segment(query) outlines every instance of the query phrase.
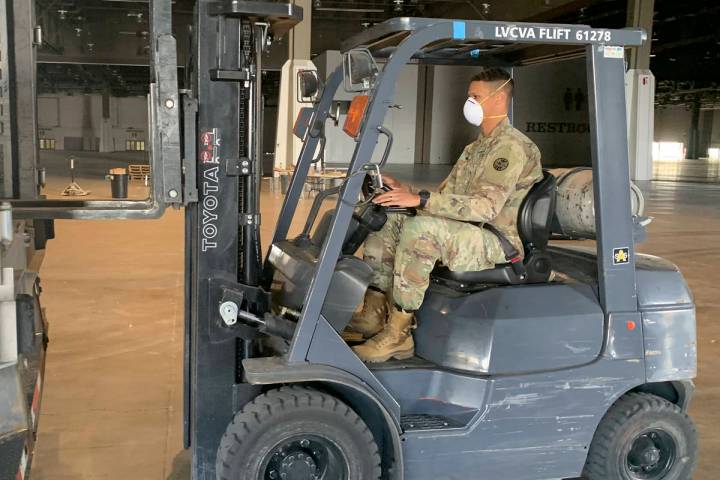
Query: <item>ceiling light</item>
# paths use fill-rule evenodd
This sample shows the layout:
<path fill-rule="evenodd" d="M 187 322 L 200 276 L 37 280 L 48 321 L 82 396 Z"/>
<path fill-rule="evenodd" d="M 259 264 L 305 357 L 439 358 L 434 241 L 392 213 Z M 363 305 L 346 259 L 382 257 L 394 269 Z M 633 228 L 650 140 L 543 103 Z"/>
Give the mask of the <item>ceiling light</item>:
<path fill-rule="evenodd" d="M 57 11 L 60 20 L 65 20 L 67 15 L 68 11 L 63 9 L 62 9 L 57 10 Z"/>
<path fill-rule="evenodd" d="M 395 4 L 394 9 L 394 11 L 398 12 L 402 11 L 404 0 L 393 0 L 394 4 Z"/>

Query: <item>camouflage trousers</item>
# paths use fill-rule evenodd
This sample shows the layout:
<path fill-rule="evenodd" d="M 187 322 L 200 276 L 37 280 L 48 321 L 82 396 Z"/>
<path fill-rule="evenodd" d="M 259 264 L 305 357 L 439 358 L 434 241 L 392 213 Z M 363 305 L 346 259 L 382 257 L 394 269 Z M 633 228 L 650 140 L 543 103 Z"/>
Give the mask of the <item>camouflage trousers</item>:
<path fill-rule="evenodd" d="M 417 310 L 421 305 L 430 280 L 430 274 L 438 261 L 453 271 L 476 271 L 492 268 L 497 264 L 505 262 L 505 257 L 499 241 L 491 232 L 470 224 L 449 219 L 425 215 L 411 217 L 395 214 L 389 214 L 385 226 L 379 231 L 367 236 L 364 247 L 364 259 L 373 269 L 374 273 L 372 282 L 373 286 L 388 293 L 392 292 L 393 301 L 404 310 Z"/>

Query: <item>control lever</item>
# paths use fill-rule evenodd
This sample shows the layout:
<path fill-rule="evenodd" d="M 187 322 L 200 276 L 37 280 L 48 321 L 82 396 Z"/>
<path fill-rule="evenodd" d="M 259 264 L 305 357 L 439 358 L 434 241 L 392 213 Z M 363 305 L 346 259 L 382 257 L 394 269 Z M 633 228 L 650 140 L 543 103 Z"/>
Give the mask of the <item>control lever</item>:
<path fill-rule="evenodd" d="M 226 301 L 221 304 L 219 310 L 224 323 L 228 326 L 233 326 L 239 321 L 249 326 L 257 328 L 263 333 L 274 336 L 278 336 L 287 339 L 292 339 L 297 324 L 290 320 L 266 312 L 262 318 L 249 312 L 239 309 L 236 303 L 231 301 Z"/>
<path fill-rule="evenodd" d="M 382 175 L 380 169 L 380 165 L 372 163 L 370 163 L 363 166 L 364 171 L 372 172 L 369 175 L 372 180 L 373 184 L 373 188 L 376 190 L 383 190 L 387 191 L 385 185 L 382 180 Z"/>
<path fill-rule="evenodd" d="M 375 192 L 382 193 L 393 190 L 390 186 L 382 182 L 382 176 L 380 172 L 380 166 L 376 164 L 368 164 L 363 167 L 363 169 L 372 173 L 368 174 L 363 187 L 363 193 L 368 200 L 368 194 L 374 196 Z M 410 216 L 417 216 L 417 209 L 410 207 L 383 207 L 376 205 L 377 208 L 382 208 L 387 213 L 395 213 Z M 370 183 L 372 183 L 372 190 L 370 190 Z"/>
<path fill-rule="evenodd" d="M 385 135 L 387 139 L 386 145 L 380 161 L 378 164 L 371 163 L 363 165 L 363 169 L 367 171 L 373 170 L 375 171 L 374 184 L 377 189 L 382 189 L 384 185 L 382 181 L 381 169 L 383 169 L 389 158 L 390 151 L 391 151 L 394 139 L 392 132 L 383 126 L 378 126 L 377 129 L 379 133 Z"/>
<path fill-rule="evenodd" d="M 417 209 L 413 207 L 385 207 L 387 213 L 395 213 L 408 216 L 413 217 L 417 215 Z"/>
<path fill-rule="evenodd" d="M 393 142 L 394 141 L 392 132 L 384 126 L 377 126 L 378 132 L 386 136 L 387 140 L 386 146 L 382 157 L 380 162 L 378 166 L 379 169 L 384 167 L 388 160 L 390 152 L 392 148 Z"/>

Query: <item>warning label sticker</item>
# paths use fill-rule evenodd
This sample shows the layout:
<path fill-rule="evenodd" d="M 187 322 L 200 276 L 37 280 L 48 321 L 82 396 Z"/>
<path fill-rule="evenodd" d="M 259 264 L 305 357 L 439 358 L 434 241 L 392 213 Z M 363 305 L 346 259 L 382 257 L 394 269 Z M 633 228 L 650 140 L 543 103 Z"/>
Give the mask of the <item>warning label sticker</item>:
<path fill-rule="evenodd" d="M 624 59 L 624 48 L 617 46 L 605 46 L 604 49 L 604 54 L 603 52 L 605 58 L 615 58 Z"/>
<path fill-rule="evenodd" d="M 624 247 L 622 248 L 618 248 L 614 249 L 613 254 L 613 265 L 621 265 L 628 264 L 630 260 L 630 251 L 628 247 Z"/>

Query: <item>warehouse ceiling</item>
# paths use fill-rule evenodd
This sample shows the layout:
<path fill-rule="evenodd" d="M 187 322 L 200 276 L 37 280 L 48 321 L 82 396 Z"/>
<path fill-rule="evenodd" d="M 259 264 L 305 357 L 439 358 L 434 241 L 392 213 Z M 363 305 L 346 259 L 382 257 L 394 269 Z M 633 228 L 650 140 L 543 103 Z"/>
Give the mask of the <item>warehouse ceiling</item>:
<path fill-rule="evenodd" d="M 39 86 L 42 91 L 109 91 L 117 95 L 145 94 L 147 90 L 149 51 L 148 1 L 127 0 L 36 0 L 38 20 L 43 27 L 45 42 L 39 53 Z M 343 39 L 386 19 L 399 16 L 412 16 L 589 24 L 596 27 L 623 28 L 627 23 L 627 0 L 359 0 L 312 0 L 312 50 L 313 56 L 329 49 L 337 49 Z M 704 105 L 720 104 L 720 28 L 720 0 L 655 0 L 651 69 L 658 79 L 658 101 L 663 104 L 700 102 Z M 182 63 L 189 45 L 187 29 L 191 21 L 195 0 L 173 0 L 174 28 Z M 286 44 L 282 39 L 276 47 L 281 56 Z M 281 57 L 273 65 L 278 68 L 282 61 Z"/>
<path fill-rule="evenodd" d="M 690 105 L 699 104 L 706 108 L 720 108 L 720 19 L 720 0 L 655 0 L 655 11 L 652 36 L 651 70 L 656 77 L 657 85 L 656 104 L 661 105 Z M 608 0 L 591 4 L 579 10 L 557 17 L 555 21 L 566 23 L 584 23 L 596 26 L 622 28 L 627 23 L 626 0 Z"/>

